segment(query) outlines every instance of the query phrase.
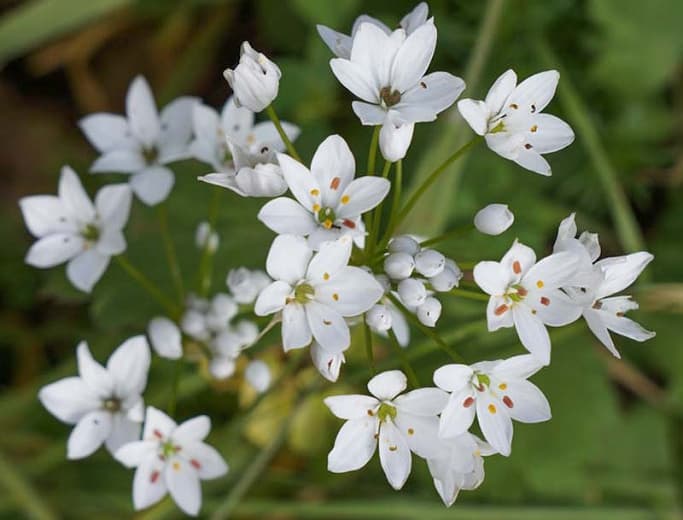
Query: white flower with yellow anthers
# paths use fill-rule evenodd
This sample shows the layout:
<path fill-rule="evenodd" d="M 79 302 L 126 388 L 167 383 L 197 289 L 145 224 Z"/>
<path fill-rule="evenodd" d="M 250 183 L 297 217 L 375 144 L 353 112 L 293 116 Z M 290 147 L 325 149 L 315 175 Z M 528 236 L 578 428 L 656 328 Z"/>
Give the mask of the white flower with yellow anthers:
<path fill-rule="evenodd" d="M 136 468 L 133 484 L 133 500 L 136 511 L 158 503 L 168 492 L 176 503 L 186 514 L 196 516 L 200 510 L 202 501 L 200 481 L 218 478 L 227 473 L 228 467 L 223 458 L 215 449 L 203 442 L 210 430 L 211 422 L 207 416 L 199 416 L 188 420 L 178 425 L 168 416 L 156 408 L 148 407 L 145 418 L 145 425 L 142 440 L 123 445 L 115 454 L 115 458 L 128 468 Z"/>
<path fill-rule="evenodd" d="M 559 288 L 578 284 L 577 271 L 581 263 L 581 257 L 573 252 L 562 252 L 553 254 L 537 262 L 534 250 L 516 241 L 500 262 L 488 261 L 479 262 L 475 267 L 473 273 L 475 281 L 483 291 L 491 296 L 487 308 L 488 330 L 492 332 L 500 328 L 515 327 L 521 343 L 530 352 L 544 365 L 550 364 L 551 345 L 546 325 L 557 327 L 569 324 L 579 318 L 582 309 Z"/>
<path fill-rule="evenodd" d="M 328 470 L 335 473 L 353 471 L 365 466 L 374 454 L 379 443 L 380 463 L 390 485 L 397 490 L 401 489 L 410 474 L 412 463 L 411 451 L 422 458 L 431 458 L 441 455 L 443 448 L 438 437 L 438 415 L 447 403 L 447 394 L 437 388 L 422 388 L 400 395 L 406 388 L 406 378 L 402 371 L 394 370 L 378 374 L 369 381 L 368 389 L 373 396 L 359 395 L 344 395 L 328 397 L 324 401 L 334 415 L 346 421 L 336 437 L 335 444 L 328 456 Z"/>
<path fill-rule="evenodd" d="M 462 116 L 476 133 L 485 137 L 487 144 L 491 150 L 529 170 L 544 175 L 551 175 L 551 167 L 542 155 L 560 150 L 572 143 L 574 139 L 574 132 L 565 122 L 555 116 L 541 113 L 553 98 L 559 79 L 559 73 L 554 70 L 545 71 L 531 76 L 517 85 L 517 76 L 513 70 L 508 70 L 499 77 L 489 91 L 484 101 L 469 99 L 463 99 L 458 102 L 458 108 Z"/>
<path fill-rule="evenodd" d="M 365 231 L 361 215 L 377 206 L 386 196 L 390 188 L 389 180 L 372 176 L 366 176 L 355 179 L 355 160 L 345 140 L 337 135 L 331 135 L 321 143 L 313 157 L 310 170 L 296 160 L 284 154 L 277 155 L 286 182 L 295 199 L 280 197 L 269 202 L 260 210 L 258 217 L 267 227 L 279 234 L 289 234 L 309 237 L 309 244 L 316 251 L 323 242 L 337 239 L 344 235 L 351 235 L 359 246 L 363 246 Z"/>
<path fill-rule="evenodd" d="M 323 243 L 316 255 L 303 238 L 291 235 L 280 235 L 274 240 L 267 258 L 266 269 L 274 282 L 261 291 L 255 303 L 254 313 L 259 316 L 282 313 L 282 342 L 285 351 L 308 346 L 314 338 L 327 353 L 340 354 L 350 346 L 350 330 L 344 318 L 361 315 L 373 306 L 383 294 L 382 288 L 372 275 L 358 267 L 348 266 L 352 245 L 351 237 L 343 237 L 336 241 Z"/>
<path fill-rule="evenodd" d="M 526 354 L 512 357 L 506 360 L 481 362 L 470 366 L 458 364 L 444 365 L 434 372 L 434 382 L 440 388 L 451 393 L 449 400 L 441 415 L 439 427 L 439 437 L 444 438 L 458 437 L 469 429 L 476 415 L 482 432 L 485 438 L 495 450 L 505 456 L 510 455 L 513 432 L 512 419 L 529 424 L 546 421 L 551 418 L 550 405 L 541 391 L 527 379 L 543 367 L 533 355 Z"/>

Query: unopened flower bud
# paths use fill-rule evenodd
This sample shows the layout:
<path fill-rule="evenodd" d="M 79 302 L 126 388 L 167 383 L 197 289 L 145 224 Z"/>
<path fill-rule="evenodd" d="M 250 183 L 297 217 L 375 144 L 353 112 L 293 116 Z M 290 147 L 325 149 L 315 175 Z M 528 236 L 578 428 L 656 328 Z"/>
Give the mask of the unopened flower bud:
<path fill-rule="evenodd" d="M 150 321 L 148 328 L 148 334 L 152 346 L 157 354 L 161 357 L 169 359 L 179 359 L 183 353 L 181 333 L 175 323 L 166 317 L 156 317 Z"/>
<path fill-rule="evenodd" d="M 385 293 L 391 290 L 391 282 L 387 275 L 381 274 L 377 274 L 379 275 L 375 275 L 375 279 L 380 285 L 384 291 Z"/>
<path fill-rule="evenodd" d="M 406 235 L 402 235 L 393 238 L 389 244 L 388 247 L 389 252 L 394 253 L 402 252 L 413 256 L 420 251 L 420 246 L 418 242 L 410 236 Z"/>
<path fill-rule="evenodd" d="M 386 257 L 384 263 L 384 271 L 391 279 L 400 280 L 410 277 L 415 267 L 415 262 L 413 258 L 410 254 L 402 252 L 396 252 L 398 253 L 393 253 Z"/>
<path fill-rule="evenodd" d="M 412 278 L 408 278 L 401 281 L 398 285 L 398 293 L 403 303 L 409 307 L 416 307 L 424 303 L 427 297 L 426 287 L 422 281 Z"/>
<path fill-rule="evenodd" d="M 414 256 L 416 269 L 419 273 L 426 277 L 432 277 L 437 275 L 443 271 L 445 264 L 445 258 L 443 254 L 431 249 L 424 249 Z"/>
<path fill-rule="evenodd" d="M 209 223 L 207 222 L 201 222 L 197 228 L 195 236 L 195 241 L 197 248 L 203 250 L 205 249 L 211 253 L 216 251 L 219 244 L 219 237 L 217 233 L 213 231 Z"/>
<path fill-rule="evenodd" d="M 245 370 L 245 379 L 254 389 L 258 394 L 265 392 L 269 387 L 271 383 L 271 373 L 267 364 L 260 360 L 254 360 L 248 364 Z"/>
<path fill-rule="evenodd" d="M 226 379 L 233 375 L 235 371 L 235 363 L 233 359 L 219 356 L 212 359 L 209 365 L 209 371 L 214 378 L 221 380 Z"/>
<path fill-rule="evenodd" d="M 514 221 L 514 214 L 509 210 L 507 205 L 501 204 L 490 204 L 478 211 L 474 219 L 474 224 L 477 230 L 484 234 L 493 235 L 499 235 L 508 229 Z"/>
<path fill-rule="evenodd" d="M 440 292 L 445 292 L 450 291 L 453 287 L 457 287 L 463 275 L 462 272 L 456 264 L 451 260 L 447 259 L 444 268 L 441 273 L 433 277 L 429 278 L 429 282 L 434 290 Z"/>
<path fill-rule="evenodd" d="M 414 130 L 414 124 L 388 120 L 381 127 L 379 138 L 379 145 L 381 153 L 384 159 L 390 162 L 396 162 L 404 158 L 411 143 Z"/>
<path fill-rule="evenodd" d="M 385 331 L 391 328 L 392 322 L 391 314 L 388 308 L 384 305 L 379 304 L 372 307 L 366 314 L 366 323 L 373 329 L 377 331 Z"/>
<path fill-rule="evenodd" d="M 417 307 L 416 313 L 419 320 L 422 324 L 428 327 L 434 327 L 441 314 L 442 309 L 442 305 L 436 298 L 428 297 L 421 305 Z"/>
<path fill-rule="evenodd" d="M 234 70 L 229 68 L 224 71 L 224 76 L 233 90 L 235 103 L 237 107 L 243 106 L 254 112 L 259 112 L 265 109 L 277 97 L 281 73 L 278 66 L 261 53 L 254 50 L 248 42 L 243 42 L 241 49 L 240 61 Z"/>
<path fill-rule="evenodd" d="M 264 272 L 256 270 L 252 271 L 244 267 L 231 270 L 227 276 L 226 283 L 230 291 L 236 302 L 243 304 L 252 304 L 261 290 L 272 282 Z"/>
<path fill-rule="evenodd" d="M 250 346 L 255 342 L 259 334 L 258 326 L 254 322 L 247 320 L 242 320 L 236 325 L 235 330 L 240 339 L 243 348 Z"/>
<path fill-rule="evenodd" d="M 204 315 L 197 311 L 191 309 L 185 312 L 181 320 L 181 328 L 183 332 L 192 337 L 199 340 L 206 340 L 209 336 Z"/>
<path fill-rule="evenodd" d="M 206 324 L 208 328 L 215 331 L 219 331 L 228 326 L 229 322 L 238 312 L 238 306 L 232 297 L 223 293 L 219 293 L 212 299 L 209 311 L 206 316 Z"/>

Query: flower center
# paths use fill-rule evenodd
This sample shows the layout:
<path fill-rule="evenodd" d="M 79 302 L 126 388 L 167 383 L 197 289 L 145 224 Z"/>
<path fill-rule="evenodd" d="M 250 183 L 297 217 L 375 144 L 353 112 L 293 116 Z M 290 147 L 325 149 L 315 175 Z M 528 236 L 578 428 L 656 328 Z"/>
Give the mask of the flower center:
<path fill-rule="evenodd" d="M 95 242 L 99 239 L 100 235 L 100 231 L 98 227 L 93 224 L 89 224 L 82 230 L 81 235 L 86 241 L 91 242 Z"/>
<path fill-rule="evenodd" d="M 166 440 L 161 446 L 161 455 L 164 459 L 170 457 L 174 455 L 179 451 L 180 451 L 180 447 L 172 443 L 171 440 Z"/>
<path fill-rule="evenodd" d="M 118 398 L 112 397 L 103 401 L 102 406 L 106 411 L 113 413 L 120 411 L 121 407 L 121 402 Z"/>
<path fill-rule="evenodd" d="M 388 419 L 395 419 L 396 415 L 397 415 L 397 411 L 395 407 L 387 403 L 382 403 L 377 411 L 377 415 L 380 421 L 384 422 Z"/>
<path fill-rule="evenodd" d="M 333 225 L 336 219 L 335 211 L 330 207 L 326 207 L 319 210 L 317 216 L 318 221 L 327 229 L 330 229 Z"/>
<path fill-rule="evenodd" d="M 501 119 L 495 126 L 488 131 L 488 133 L 492 134 L 499 133 L 505 131 L 505 127 L 504 123 Z"/>
<path fill-rule="evenodd" d="M 144 159 L 148 165 L 156 164 L 158 157 L 158 151 L 156 147 L 153 146 L 148 148 L 144 147 L 142 150 L 142 154 Z"/>
<path fill-rule="evenodd" d="M 398 90 L 394 90 L 389 86 L 384 86 L 380 91 L 380 98 L 384 105 L 388 107 L 394 106 L 401 101 L 401 95 Z"/>
<path fill-rule="evenodd" d="M 310 285 L 306 283 L 302 283 L 295 287 L 294 296 L 294 300 L 300 304 L 304 304 L 313 299 L 315 292 L 314 288 Z"/>
<path fill-rule="evenodd" d="M 476 376 L 477 379 L 480 387 L 484 386 L 489 387 L 491 383 L 490 378 L 487 374 L 477 373 Z"/>
<path fill-rule="evenodd" d="M 505 295 L 513 302 L 518 303 L 522 301 L 526 296 L 528 292 L 524 287 L 518 284 L 516 284 L 511 286 L 510 290 Z"/>

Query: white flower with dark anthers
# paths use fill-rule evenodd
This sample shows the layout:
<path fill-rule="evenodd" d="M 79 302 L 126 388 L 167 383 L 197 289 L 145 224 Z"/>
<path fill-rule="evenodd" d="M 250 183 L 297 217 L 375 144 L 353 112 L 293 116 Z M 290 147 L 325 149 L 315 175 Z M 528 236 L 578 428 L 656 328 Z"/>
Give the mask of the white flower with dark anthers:
<path fill-rule="evenodd" d="M 163 316 L 159 316 L 152 319 L 149 323 L 147 332 L 152 346 L 155 352 L 161 357 L 169 359 L 179 359 L 183 356 L 182 336 L 181 332 L 175 322 Z"/>
<path fill-rule="evenodd" d="M 363 244 L 365 232 L 361 215 L 379 205 L 390 190 L 390 183 L 387 179 L 371 176 L 366 176 L 355 179 L 355 160 L 345 140 L 336 134 L 327 138 L 320 144 L 313 157 L 310 170 L 296 160 L 284 154 L 277 154 L 285 180 L 296 200 L 284 196 L 268 202 L 260 211 L 258 217 L 267 227 L 279 234 L 289 234 L 309 237 L 309 243 L 316 251 L 323 242 L 333 240 L 348 234 L 353 236 L 360 248 Z"/>
<path fill-rule="evenodd" d="M 90 292 L 108 266 L 111 256 L 121 254 L 126 248 L 126 242 L 122 231 L 128 219 L 132 195 L 129 187 L 124 184 L 104 186 L 96 195 L 94 205 L 87 195 L 76 173 L 70 167 L 62 167 L 57 196 L 41 195 L 24 197 L 19 202 L 27 228 L 38 240 L 28 251 L 25 262 L 37 268 L 48 268 L 67 262 L 67 276 L 74 286 L 83 291 Z"/>
<path fill-rule="evenodd" d="M 311 359 L 315 367 L 324 378 L 331 382 L 336 382 L 340 373 L 341 367 L 345 362 L 345 356 L 343 352 L 334 352 L 325 350 L 318 342 L 314 341 L 311 345 L 310 350 Z"/>
<path fill-rule="evenodd" d="M 517 76 L 513 70 L 508 70 L 499 77 L 489 91 L 484 101 L 463 99 L 458 102 L 458 108 L 462 116 L 476 133 L 485 137 L 487 144 L 491 150 L 529 170 L 544 175 L 551 175 L 551 167 L 542 155 L 563 149 L 574 141 L 574 132 L 565 122 L 553 115 L 541 113 L 554 96 L 560 74 L 554 70 L 545 71 L 531 76 L 517 85 Z"/>
<path fill-rule="evenodd" d="M 460 490 L 473 490 L 479 487 L 484 479 L 484 464 L 483 457 L 497 453 L 490 445 L 468 431 L 451 439 L 442 440 L 445 449 L 439 457 L 428 459 L 428 466 L 434 482 L 435 487 L 444 504 L 449 507 L 455 502 Z"/>
<path fill-rule="evenodd" d="M 350 59 L 353 39 L 362 23 L 370 23 L 375 25 L 388 35 L 392 33 L 391 29 L 379 20 L 367 15 L 362 15 L 357 17 L 353 24 L 352 31 L 350 36 L 336 31 L 324 25 L 316 25 L 319 35 L 332 52 L 339 58 Z M 429 8 L 426 2 L 421 2 L 410 12 L 404 16 L 399 25 L 405 31 L 408 36 L 427 21 Z"/>
<path fill-rule="evenodd" d="M 239 63 L 234 70 L 229 68 L 224 71 L 224 76 L 234 93 L 235 106 L 239 107 L 243 106 L 254 112 L 261 112 L 277 97 L 281 73 L 279 67 L 263 54 L 254 50 L 247 41 L 242 43 Z"/>
<path fill-rule="evenodd" d="M 438 434 L 443 438 L 457 437 L 469 429 L 476 415 L 483 435 L 495 450 L 506 456 L 510 455 L 513 432 L 512 420 L 527 423 L 545 422 L 551 418 L 550 405 L 541 391 L 527 379 L 543 367 L 533 355 L 526 354 L 512 357 L 506 360 L 481 362 L 470 366 L 457 364 L 444 365 L 434 372 L 434 382 L 438 387 L 451 393 L 449 400 L 441 415 Z"/>
<path fill-rule="evenodd" d="M 259 292 L 269 285 L 272 281 L 265 272 L 258 270 L 250 270 L 244 267 L 239 268 L 233 269 L 227 274 L 226 282 L 231 294 L 236 302 L 242 304 L 252 304 L 255 300 Z"/>
<path fill-rule="evenodd" d="M 125 444 L 115 453 L 115 458 L 128 468 L 137 468 L 133 480 L 133 502 L 136 510 L 144 509 L 159 502 L 168 492 L 176 503 L 186 514 L 196 516 L 200 510 L 202 501 L 200 481 L 218 478 L 226 474 L 229 469 L 223 458 L 214 448 L 203 442 L 211 428 L 210 419 L 206 416 L 195 417 L 178 425 L 164 413 L 154 407 L 148 407 L 145 416 L 145 425 L 142 440 Z"/>
<path fill-rule="evenodd" d="M 127 340 L 112 353 L 105 368 L 93 359 L 86 343 L 82 341 L 77 348 L 79 377 L 69 377 L 43 387 L 39 392 L 38 397 L 47 410 L 61 421 L 75 425 L 68 440 L 67 459 L 79 459 L 91 455 L 104 443 L 112 455 L 121 445 L 139 438 L 144 412 L 142 393 L 146 385 L 150 361 L 150 352 L 145 336 L 137 336 Z"/>
<path fill-rule="evenodd" d="M 254 124 L 254 113 L 245 107 L 237 108 L 232 97 L 226 103 L 220 115 L 212 108 L 205 105 L 195 105 L 193 119 L 195 137 L 190 146 L 193 157 L 214 167 L 215 172 L 198 178 L 202 181 L 230 189 L 242 196 L 273 197 L 284 193 L 287 187 L 276 159 L 275 153 L 284 151 L 285 147 L 273 122 L 263 122 Z M 300 133 L 298 126 L 282 121 L 283 129 L 290 140 L 294 141 Z"/>
<path fill-rule="evenodd" d="M 425 75 L 435 50 L 437 34 L 433 19 L 429 19 L 407 36 L 405 30 L 400 28 L 388 34 L 372 23 L 362 23 L 353 39 L 350 58 L 334 58 L 330 62 L 333 73 L 346 88 L 363 101 L 354 101 L 351 106 L 363 125 L 393 125 L 398 135 L 393 137 L 402 141 L 413 131 L 400 125 L 434 121 L 439 113 L 452 105 L 466 85 L 460 78 L 446 72 L 436 72 Z M 395 151 L 388 147 L 386 156 L 392 157 Z M 394 141 L 385 137 L 387 143 Z"/>
<path fill-rule="evenodd" d="M 350 330 L 344 318 L 361 315 L 372 307 L 383 294 L 382 286 L 368 273 L 359 267 L 348 266 L 352 245 L 351 237 L 343 237 L 336 241 L 324 242 L 316 255 L 303 238 L 291 235 L 278 235 L 272 244 L 267 258 L 266 269 L 274 282 L 260 292 L 255 304 L 254 312 L 258 317 L 282 312 L 282 342 L 285 351 L 308 346 L 314 338 L 326 350 L 333 353 L 342 353 L 350 344 Z"/>
<path fill-rule="evenodd" d="M 400 395 L 406 388 L 406 376 L 400 371 L 394 370 L 378 374 L 369 381 L 368 389 L 373 396 L 357 395 L 344 395 L 327 397 L 324 401 L 334 415 L 347 421 L 340 430 L 336 438 L 334 447 L 328 456 L 328 470 L 335 473 L 347 472 L 359 469 L 367 464 L 379 446 L 379 455 L 382 468 L 391 486 L 397 490 L 401 489 L 410 473 L 412 464 L 411 451 L 424 459 L 438 456 L 443 448 L 438 437 L 438 415 L 447 403 L 447 394 L 436 388 L 422 388 Z"/>
<path fill-rule="evenodd" d="M 167 198 L 174 183 L 173 172 L 164 165 L 190 157 L 189 144 L 192 133 L 192 109 L 199 99 L 191 97 L 180 97 L 169 104 L 159 113 L 148 83 L 142 76 L 137 76 L 130 85 L 126 99 L 126 116 L 104 113 L 91 114 L 80 120 L 79 125 L 91 144 L 102 154 L 91 166 L 92 173 L 110 172 L 131 174 L 130 184 L 133 191 L 141 201 L 148 205 L 156 205 Z"/>
<path fill-rule="evenodd" d="M 569 324 L 577 319 L 581 313 L 581 307 L 571 300 L 560 288 L 577 284 L 577 273 L 581 263 L 581 256 L 572 252 L 563 252 L 552 254 L 536 263 L 536 256 L 532 249 L 516 241 L 500 262 L 488 261 L 478 262 L 473 271 L 475 281 L 483 291 L 491 296 L 487 308 L 488 330 L 492 332 L 501 328 L 514 326 L 521 342 L 526 349 L 537 357 L 540 362 L 547 365 L 550 361 L 551 342 L 545 325 L 557 327 Z"/>
<path fill-rule="evenodd" d="M 490 204 L 477 212 L 474 218 L 474 224 L 477 230 L 485 234 L 496 236 L 501 234 L 507 230 L 514 222 L 514 215 L 505 204 Z"/>
<path fill-rule="evenodd" d="M 567 293 L 582 309 L 582 314 L 589 328 L 600 341 L 615 357 L 621 358 L 608 331 L 642 342 L 655 337 L 655 332 L 646 330 L 636 322 L 624 316 L 627 311 L 638 309 L 638 304 L 629 296 L 613 296 L 630 286 L 654 257 L 649 252 L 638 252 L 624 256 L 607 258 L 597 261 L 600 255 L 600 246 L 597 234 L 584 232 L 576 239 L 577 229 L 573 214 L 562 221 L 559 228 L 554 250 L 559 251 L 585 249 L 584 269 L 592 269 L 592 276 L 588 277 L 590 283 L 585 283 L 580 287 L 564 287 Z"/>

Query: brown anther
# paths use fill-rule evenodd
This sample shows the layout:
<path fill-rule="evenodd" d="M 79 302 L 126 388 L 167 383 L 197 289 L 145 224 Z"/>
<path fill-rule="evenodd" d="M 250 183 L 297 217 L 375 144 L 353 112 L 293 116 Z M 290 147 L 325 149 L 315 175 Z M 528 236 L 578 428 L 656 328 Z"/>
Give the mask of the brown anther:
<path fill-rule="evenodd" d="M 525 149 L 529 150 L 532 149 L 532 145 L 528 143 L 527 143 L 524 145 Z"/>
<path fill-rule="evenodd" d="M 409 427 L 407 431 L 408 435 L 413 435 L 414 433 L 414 429 Z"/>
<path fill-rule="evenodd" d="M 509 309 L 508 305 L 504 304 L 503 304 L 499 306 L 494 310 L 494 314 L 497 316 L 499 316 L 503 314 Z"/>
<path fill-rule="evenodd" d="M 334 190 L 336 190 L 339 188 L 341 180 L 340 177 L 335 177 L 331 180 L 330 184 L 330 188 Z"/>
<path fill-rule="evenodd" d="M 548 306 L 550 303 L 550 299 L 546 297 L 541 297 L 540 299 L 540 303 L 543 305 Z"/>
<path fill-rule="evenodd" d="M 502 400 L 505 405 L 509 408 L 513 408 L 514 404 L 510 397 L 506 395 L 507 396 L 504 396 Z"/>
<path fill-rule="evenodd" d="M 397 446 L 395 445 L 391 445 L 393 446 L 389 446 L 389 451 L 393 451 L 391 452 L 397 451 Z"/>
<path fill-rule="evenodd" d="M 323 320 L 323 324 L 327 326 L 332 325 L 332 322 L 328 320 Z"/>
<path fill-rule="evenodd" d="M 153 485 L 157 481 L 160 475 L 160 472 L 155 470 L 155 471 L 152 472 L 150 476 L 150 481 Z"/>
<path fill-rule="evenodd" d="M 538 128 L 538 126 L 537 125 L 533 125 L 530 129 L 531 132 L 533 133 L 537 132 Z"/>
<path fill-rule="evenodd" d="M 355 229 L 356 227 L 356 225 L 352 220 L 346 219 L 343 220 L 343 225 L 346 227 L 350 229 Z"/>
<path fill-rule="evenodd" d="M 517 290 L 517 294 L 522 297 L 523 297 L 527 296 L 528 292 L 525 288 L 520 286 Z"/>
<path fill-rule="evenodd" d="M 384 103 L 388 107 L 395 105 L 401 101 L 401 93 L 397 90 L 393 90 L 388 86 L 384 86 L 380 91 L 380 98 Z"/>
<path fill-rule="evenodd" d="M 475 401 L 473 397 L 470 396 L 465 399 L 462 404 L 464 408 L 469 408 L 474 402 Z"/>
<path fill-rule="evenodd" d="M 367 410 L 367 415 L 372 417 L 373 415 L 374 417 L 374 414 L 372 410 L 370 409 Z"/>
<path fill-rule="evenodd" d="M 516 274 L 520 274 L 522 271 L 521 265 L 519 261 L 518 262 L 517 260 L 513 262 L 512 267 L 514 273 Z"/>
<path fill-rule="evenodd" d="M 193 467 L 198 470 L 201 468 L 201 464 L 195 459 L 191 459 L 190 462 Z"/>
<path fill-rule="evenodd" d="M 510 108 L 515 109 L 515 110 L 519 108 L 517 104 L 515 103 L 513 103 L 509 105 Z"/>
<path fill-rule="evenodd" d="M 531 104 L 531 113 L 535 113 L 536 112 L 536 108 L 535 104 Z"/>
<path fill-rule="evenodd" d="M 421 87 L 425 89 L 427 88 L 427 84 L 423 81 L 421 81 L 420 84 Z"/>

